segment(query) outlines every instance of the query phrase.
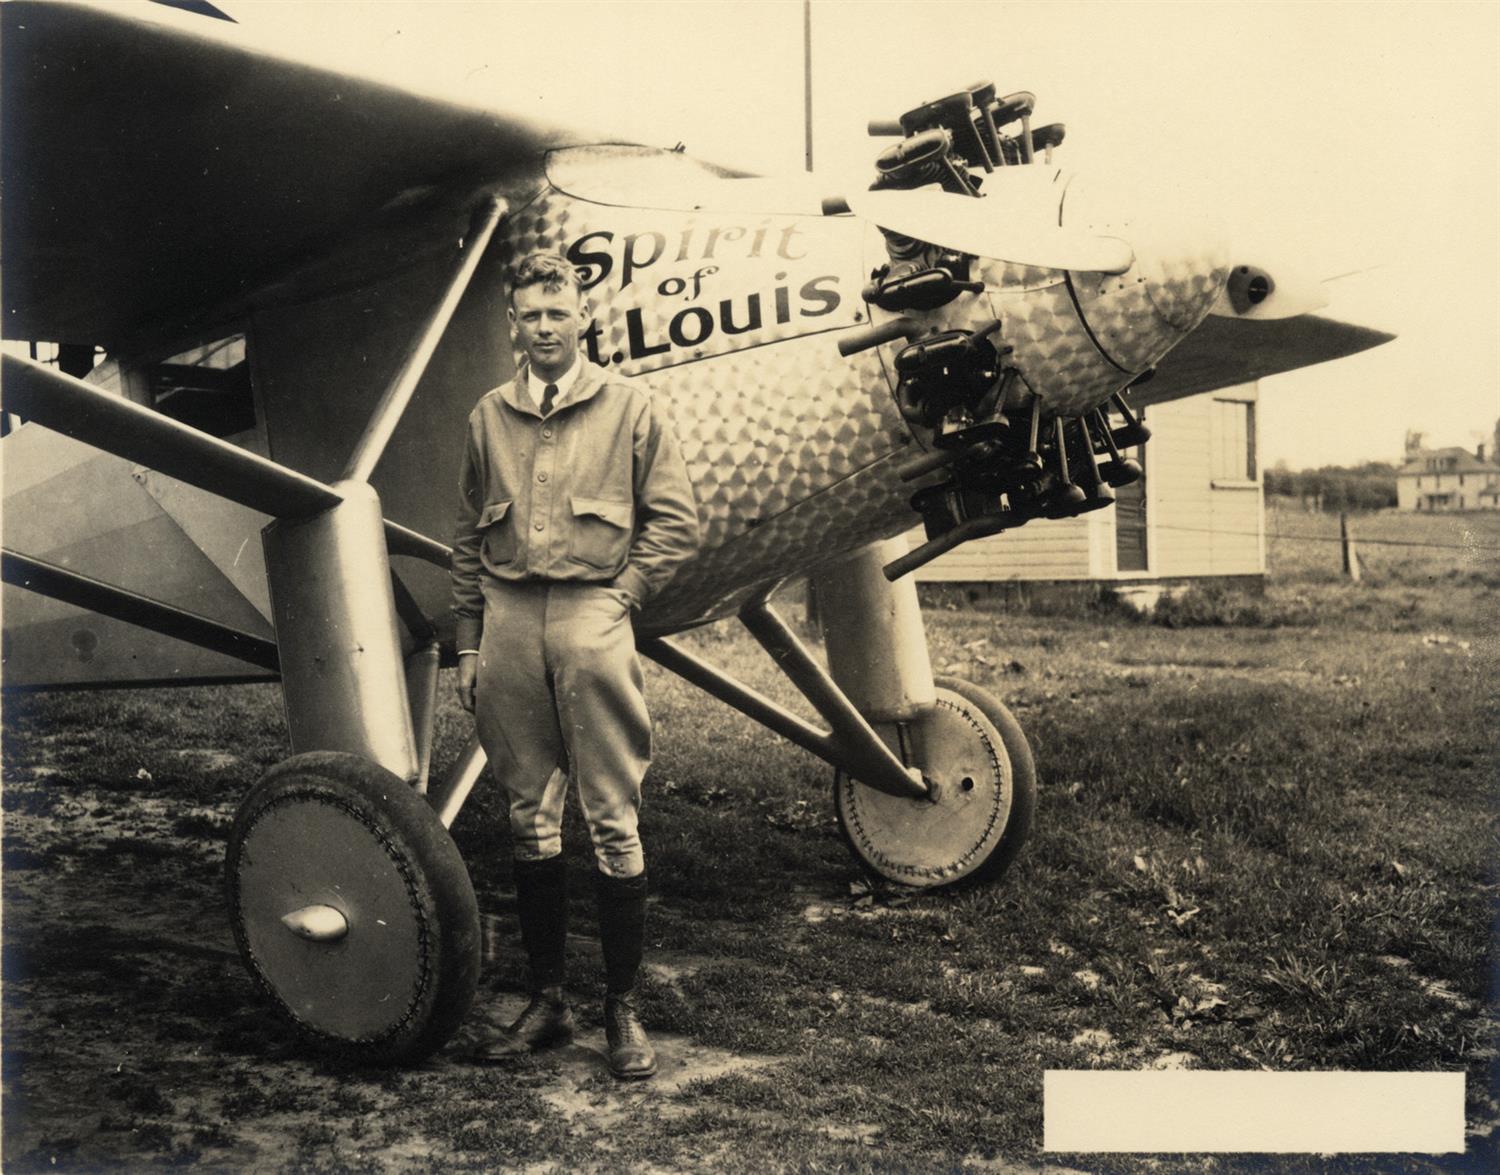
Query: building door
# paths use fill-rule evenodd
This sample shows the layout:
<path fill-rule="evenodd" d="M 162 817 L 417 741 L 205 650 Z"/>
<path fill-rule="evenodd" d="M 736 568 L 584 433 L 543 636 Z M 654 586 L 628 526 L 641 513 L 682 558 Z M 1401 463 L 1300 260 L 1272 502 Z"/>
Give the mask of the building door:
<path fill-rule="evenodd" d="M 1146 477 L 1144 473 L 1138 481 L 1116 489 L 1115 519 L 1117 571 L 1148 571 Z M 1141 464 L 1143 471 L 1147 470 L 1144 444 L 1122 455 L 1131 456 Z"/>

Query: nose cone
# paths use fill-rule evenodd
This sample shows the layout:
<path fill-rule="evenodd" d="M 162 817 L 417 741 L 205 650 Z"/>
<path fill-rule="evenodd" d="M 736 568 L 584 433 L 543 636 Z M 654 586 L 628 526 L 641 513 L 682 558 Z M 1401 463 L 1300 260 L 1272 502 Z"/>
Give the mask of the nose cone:
<path fill-rule="evenodd" d="M 1108 357 L 1131 372 L 1146 370 L 1204 319 L 1222 290 L 1230 266 L 1226 234 L 1209 201 L 1178 186 L 1161 183 L 1145 185 L 1105 184 L 1076 179 L 1068 188 L 1063 205 L 1063 224 L 1123 238 L 1134 250 L 1135 264 L 1121 275 L 1074 274 L 1075 284 L 1085 321 Z"/>

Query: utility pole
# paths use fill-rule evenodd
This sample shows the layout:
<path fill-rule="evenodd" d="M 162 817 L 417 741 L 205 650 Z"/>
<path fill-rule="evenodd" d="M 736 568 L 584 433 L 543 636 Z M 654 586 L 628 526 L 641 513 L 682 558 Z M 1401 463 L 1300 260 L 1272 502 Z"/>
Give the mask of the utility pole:
<path fill-rule="evenodd" d="M 811 19 L 811 0 L 804 0 L 803 10 L 804 60 L 805 169 L 808 173 L 813 170 L 812 64 Z M 805 621 L 809 630 L 816 630 L 819 624 L 818 617 L 819 612 L 814 579 L 810 576 L 805 578 Z"/>
<path fill-rule="evenodd" d="M 813 170 L 812 62 L 811 19 L 811 0 L 804 0 L 803 26 L 804 40 L 804 96 L 805 118 L 805 170 L 809 172 Z"/>

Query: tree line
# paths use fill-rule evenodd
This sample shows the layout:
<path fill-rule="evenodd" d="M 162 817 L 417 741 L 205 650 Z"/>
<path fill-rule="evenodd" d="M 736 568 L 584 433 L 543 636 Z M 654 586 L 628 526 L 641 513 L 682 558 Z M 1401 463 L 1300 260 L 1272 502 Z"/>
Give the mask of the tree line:
<path fill-rule="evenodd" d="M 1263 476 L 1266 494 L 1293 498 L 1312 508 L 1328 511 L 1371 510 L 1394 507 L 1397 503 L 1396 466 L 1381 462 L 1368 462 L 1357 466 L 1325 466 L 1312 470 L 1292 471 L 1281 468 L 1268 469 Z"/>

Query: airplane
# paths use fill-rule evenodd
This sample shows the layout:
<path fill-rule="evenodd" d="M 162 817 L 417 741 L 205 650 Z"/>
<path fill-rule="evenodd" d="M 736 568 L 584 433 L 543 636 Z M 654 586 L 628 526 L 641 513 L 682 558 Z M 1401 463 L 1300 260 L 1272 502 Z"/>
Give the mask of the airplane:
<path fill-rule="evenodd" d="M 461 435 L 473 402 L 514 373 L 517 358 L 504 316 L 507 265 L 536 248 L 558 251 L 579 267 L 592 316 L 582 347 L 591 362 L 645 379 L 680 439 L 701 507 L 705 545 L 636 619 L 641 652 L 833 766 L 835 813 L 855 859 L 878 878 L 925 889 L 995 880 L 1019 852 L 1034 819 L 1037 775 L 1024 732 L 1002 703 L 974 683 L 933 674 L 911 571 L 966 540 L 1103 507 L 1140 473 L 1141 407 L 1360 352 L 1392 336 L 1323 314 L 1323 286 L 1234 253 L 1213 220 L 1162 196 L 1136 201 L 1061 164 L 1062 124 L 1034 125 L 1036 97 L 980 82 L 871 125 L 873 173 L 836 189 L 817 177 L 761 177 L 513 113 L 463 107 L 246 48 L 222 21 L 154 20 L 100 6 L 11 0 L 3 15 L 3 337 L 57 346 L 56 363 L 4 354 L 4 686 L 13 689 L 280 681 L 291 752 L 241 802 L 226 849 L 226 902 L 241 957 L 256 983 L 308 1039 L 366 1063 L 411 1064 L 444 1045 L 471 1006 L 480 964 L 479 917 L 467 870 L 447 830 L 485 771 L 477 740 L 440 773 L 431 761 L 439 668 L 455 662 L 447 567 Z M 673 635 L 738 617 L 822 720 L 808 721 L 686 649 Z M 773 607 L 777 588 L 800 577 L 814 584 L 826 666 Z M 571 503 L 594 526 L 619 525 L 594 503 Z"/>

